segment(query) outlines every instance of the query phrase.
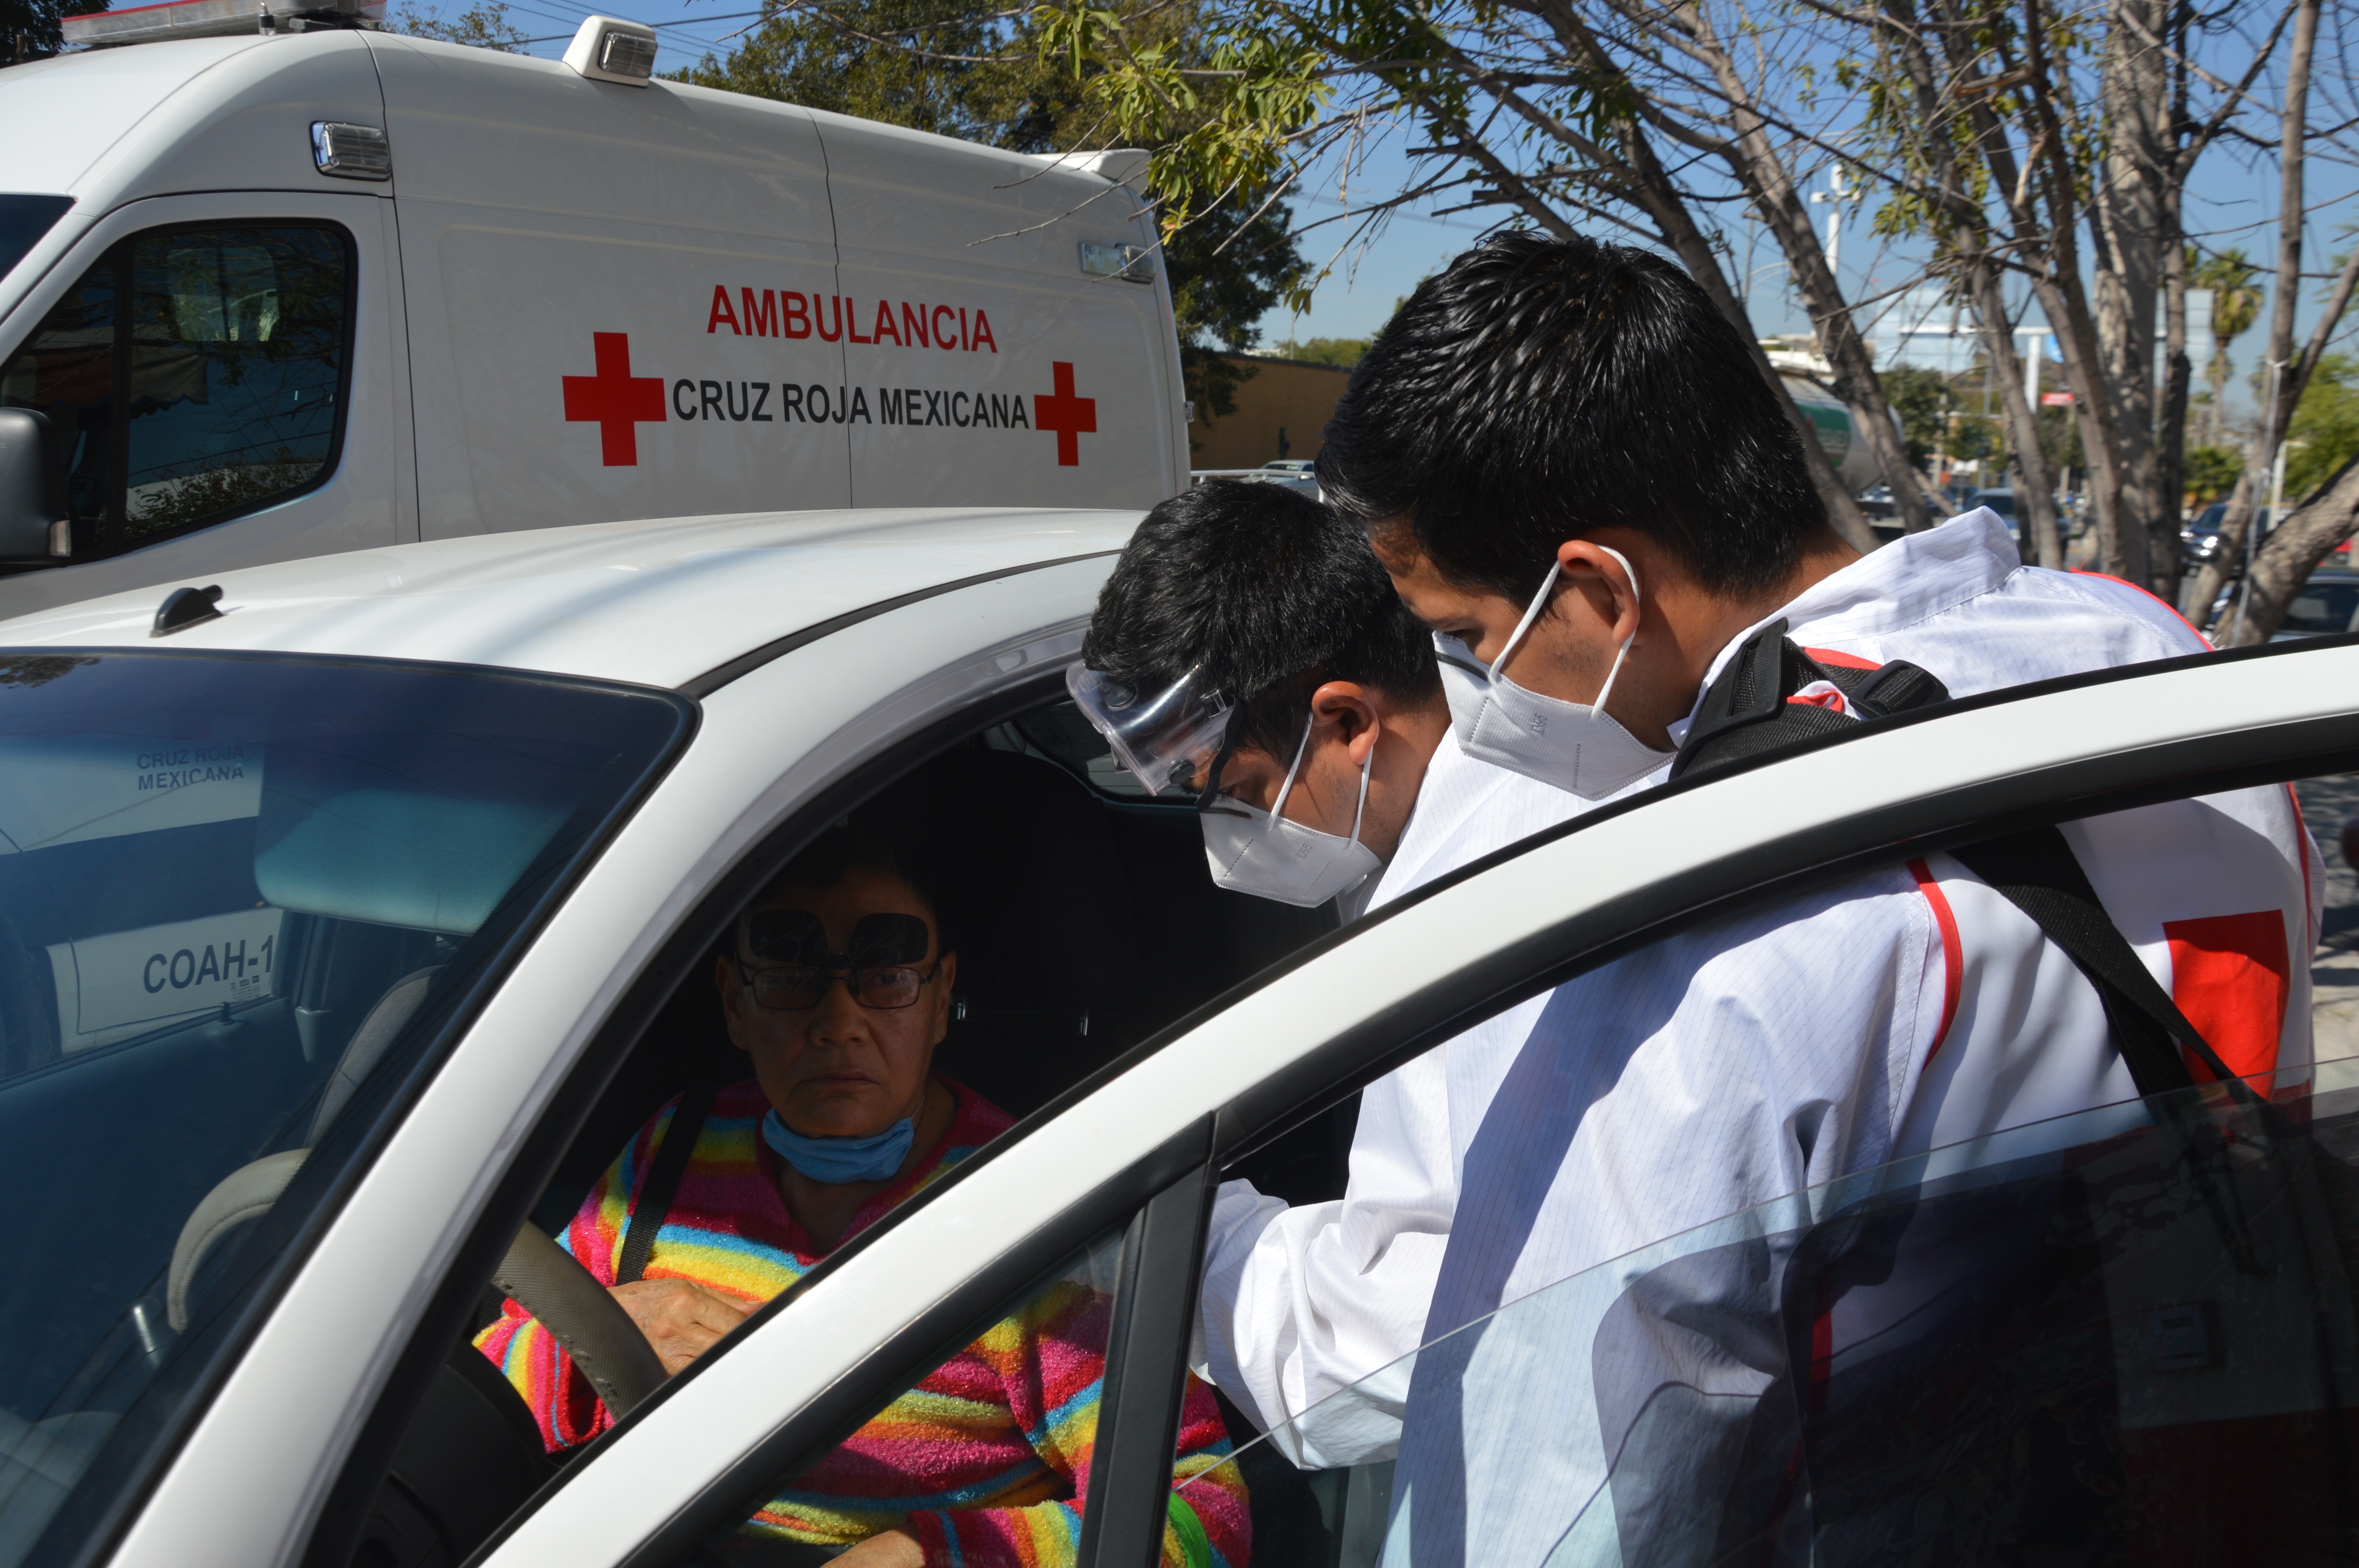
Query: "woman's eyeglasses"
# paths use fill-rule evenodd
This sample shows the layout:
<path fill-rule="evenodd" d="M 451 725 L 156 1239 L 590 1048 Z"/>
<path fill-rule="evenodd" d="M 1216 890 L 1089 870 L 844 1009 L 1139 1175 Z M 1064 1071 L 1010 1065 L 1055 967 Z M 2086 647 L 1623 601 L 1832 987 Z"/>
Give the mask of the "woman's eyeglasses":
<path fill-rule="evenodd" d="M 842 975 L 853 1000 L 863 1007 L 881 1011 L 903 1010 L 917 1003 L 924 988 L 940 975 L 940 964 L 922 972 L 917 968 L 932 945 L 927 923 L 916 915 L 872 913 L 854 925 L 847 953 L 830 953 L 822 923 L 808 911 L 773 909 L 756 913 L 748 921 L 746 946 L 758 964 L 740 960 L 739 967 L 759 1006 L 775 1011 L 809 1011 L 819 1006 L 836 976 Z"/>

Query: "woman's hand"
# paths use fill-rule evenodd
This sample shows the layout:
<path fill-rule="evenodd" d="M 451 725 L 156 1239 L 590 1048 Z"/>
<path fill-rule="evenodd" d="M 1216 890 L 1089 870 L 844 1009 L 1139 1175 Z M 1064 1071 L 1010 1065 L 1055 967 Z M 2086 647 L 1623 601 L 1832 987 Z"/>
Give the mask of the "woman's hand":
<path fill-rule="evenodd" d="M 835 1568 L 924 1568 L 924 1554 L 919 1541 L 904 1530 L 895 1528 L 872 1536 L 850 1548 L 833 1560 Z"/>
<path fill-rule="evenodd" d="M 679 1279 L 636 1281 L 609 1290 L 654 1347 L 668 1375 L 674 1375 L 745 1319 L 754 1305 Z"/>

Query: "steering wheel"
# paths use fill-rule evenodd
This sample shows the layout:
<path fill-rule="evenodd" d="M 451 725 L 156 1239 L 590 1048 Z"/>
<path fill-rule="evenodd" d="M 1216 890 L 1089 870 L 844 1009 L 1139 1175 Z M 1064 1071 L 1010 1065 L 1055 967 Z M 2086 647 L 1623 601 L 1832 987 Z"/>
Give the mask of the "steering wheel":
<path fill-rule="evenodd" d="M 528 1223 L 513 1239 L 494 1275 L 495 1285 L 527 1310 L 571 1357 L 617 1421 L 650 1395 L 666 1379 L 659 1358 L 630 1316 L 589 1270 Z M 228 1237 L 271 1210 L 309 1157 L 309 1146 L 263 1157 L 235 1170 L 215 1185 L 195 1207 L 176 1242 L 167 1272 L 167 1319 L 176 1333 L 188 1329 L 190 1294 L 202 1262 Z M 426 968 L 404 977 L 386 990 L 357 1028 L 328 1079 L 306 1143 L 315 1145 L 422 1001 L 437 970 Z"/>

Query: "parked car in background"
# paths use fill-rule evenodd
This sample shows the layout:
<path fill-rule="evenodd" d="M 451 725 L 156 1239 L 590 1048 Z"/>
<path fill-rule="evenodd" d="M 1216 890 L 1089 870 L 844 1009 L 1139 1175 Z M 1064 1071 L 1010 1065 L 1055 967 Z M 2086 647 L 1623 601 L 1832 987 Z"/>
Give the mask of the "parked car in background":
<path fill-rule="evenodd" d="M 2359 621 L 2359 573 L 2345 569 L 2323 568 L 2314 573 L 2293 601 L 2272 641 L 2284 641 L 2349 633 Z"/>

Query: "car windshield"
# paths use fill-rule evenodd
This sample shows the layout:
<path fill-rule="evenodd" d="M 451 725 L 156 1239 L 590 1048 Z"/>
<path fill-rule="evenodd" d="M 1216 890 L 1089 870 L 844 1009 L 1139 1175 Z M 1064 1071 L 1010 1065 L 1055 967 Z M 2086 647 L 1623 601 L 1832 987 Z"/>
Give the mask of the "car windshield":
<path fill-rule="evenodd" d="M 0 1566 L 18 1563 L 50 1533 L 46 1555 L 69 1553 L 225 1366 L 255 1308 L 426 1065 L 457 1006 L 496 968 L 517 934 L 685 732 L 687 705 L 669 695 L 557 679 L 375 663 L 143 652 L 0 654 L 0 1168 L 15 1200 L 6 1289 L 0 1292 Z"/>
<path fill-rule="evenodd" d="M 2229 1561 L 2256 1547 L 2276 1561 L 2342 1561 L 2358 1468 L 2343 1436 L 2359 1417 L 2359 1326 L 2351 1272 L 2359 1209 L 2359 1058 L 2319 1064 L 2311 1079 L 2233 1098 L 2213 1084 L 2022 1127 L 1855 1174 L 1701 1227 L 1526 1295 L 1314 1406 L 1237 1456 L 1257 1488 L 1310 1493 L 1303 1558 L 1335 1564 L 1649 1564 Z"/>

